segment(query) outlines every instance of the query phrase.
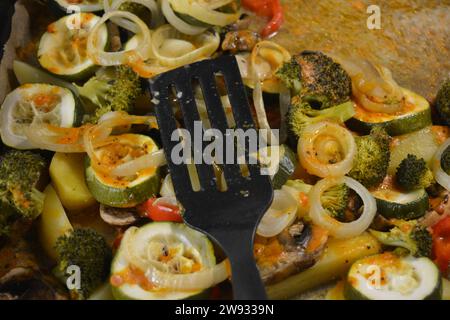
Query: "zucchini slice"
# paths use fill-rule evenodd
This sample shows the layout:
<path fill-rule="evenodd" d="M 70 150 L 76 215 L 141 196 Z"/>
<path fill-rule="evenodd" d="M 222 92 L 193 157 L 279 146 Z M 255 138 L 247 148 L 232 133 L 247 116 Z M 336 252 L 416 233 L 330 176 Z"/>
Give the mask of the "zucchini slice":
<path fill-rule="evenodd" d="M 388 219 L 394 218 L 407 220 L 416 219 L 423 216 L 429 208 L 429 200 L 427 192 L 423 189 L 413 191 L 408 193 L 404 193 L 393 189 L 379 189 L 372 191 L 372 195 L 375 197 L 377 204 L 377 212 Z"/>
<path fill-rule="evenodd" d="M 50 124 L 61 127 L 74 127 L 81 123 L 83 111 L 76 98 L 70 90 L 61 87 L 45 84 L 24 84 L 13 91 L 7 96 L 0 110 L 0 125 L 1 137 L 4 144 L 19 149 L 34 149 L 33 144 L 29 142 L 25 134 L 25 130 L 33 121 L 37 117 Z"/>
<path fill-rule="evenodd" d="M 87 50 L 87 39 L 90 32 L 100 19 L 99 17 L 91 13 L 76 13 L 62 18 L 47 27 L 47 31 L 40 39 L 38 51 L 38 59 L 41 66 L 50 72 L 72 81 L 82 80 L 92 75 L 96 69 L 95 63 L 88 57 Z M 106 47 L 108 42 L 108 34 L 107 27 L 104 25 L 100 27 L 98 40 L 100 47 Z"/>
<path fill-rule="evenodd" d="M 96 172 L 90 165 L 90 161 L 87 156 L 86 167 L 86 179 L 88 187 L 95 199 L 99 202 L 106 205 L 114 207 L 132 207 L 148 199 L 159 192 L 160 184 L 160 179 L 159 168 L 150 168 L 139 171 L 133 178 L 127 178 L 113 177 Z M 98 158 L 107 161 L 118 163 L 124 162 L 124 158 L 134 158 L 159 150 L 154 141 L 149 136 L 134 134 L 124 134 L 118 136 L 115 142 L 97 149 L 96 152 Z"/>
<path fill-rule="evenodd" d="M 272 179 L 273 187 L 275 189 L 280 189 L 284 185 L 294 172 L 298 163 L 296 155 L 289 147 L 285 145 L 281 145 L 279 148 L 279 159 L 280 159 L 278 164 L 279 166 L 278 170 Z"/>
<path fill-rule="evenodd" d="M 75 0 L 77 1 L 71 0 L 51 0 L 53 1 L 58 5 L 60 9 L 66 13 L 70 13 L 69 12 L 71 6 L 76 6 L 82 12 L 95 12 L 103 10 L 103 0 Z"/>
<path fill-rule="evenodd" d="M 404 111 L 398 114 L 390 114 L 369 112 L 359 106 L 356 107 L 356 113 L 354 117 L 346 122 L 346 124 L 350 129 L 363 134 L 369 134 L 371 130 L 374 126 L 382 126 L 390 136 L 396 136 L 419 130 L 432 124 L 431 113 L 430 106 L 426 99 L 415 93 L 406 89 L 402 88 L 406 99 L 406 106 L 404 107 Z"/>
<path fill-rule="evenodd" d="M 389 252 L 365 258 L 358 261 L 353 264 L 348 274 L 344 294 L 345 298 L 351 300 L 442 300 L 442 280 L 438 269 L 434 263 L 428 258 L 400 257 Z"/>
<path fill-rule="evenodd" d="M 133 256 L 130 252 L 130 244 L 136 249 L 135 254 L 148 257 L 149 261 L 163 266 L 167 271 L 176 274 L 181 270 L 185 273 L 192 273 L 194 269 L 210 268 L 215 265 L 216 261 L 212 244 L 205 235 L 183 224 L 167 222 L 153 222 L 139 228 L 133 227 L 127 230 L 111 266 L 111 279 L 113 296 L 119 300 L 173 300 L 205 298 L 209 290 L 176 292 L 152 287 L 151 283 L 144 280 L 140 284 L 135 281 L 126 281 L 137 277 L 142 273 L 133 262 Z M 164 255 L 164 259 L 157 259 Z"/>

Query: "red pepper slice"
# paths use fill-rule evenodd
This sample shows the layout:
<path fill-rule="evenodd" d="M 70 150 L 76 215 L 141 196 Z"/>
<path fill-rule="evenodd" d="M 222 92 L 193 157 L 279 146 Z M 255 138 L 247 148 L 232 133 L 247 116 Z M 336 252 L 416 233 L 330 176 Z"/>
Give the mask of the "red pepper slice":
<path fill-rule="evenodd" d="M 450 266 L 450 217 L 446 217 L 438 222 L 433 228 L 433 253 L 435 257 L 437 263 L 441 271 L 444 275 L 448 274 Z"/>
<path fill-rule="evenodd" d="M 158 198 L 151 198 L 139 206 L 139 211 L 154 221 L 162 221 L 179 222 L 183 222 L 182 216 L 181 216 L 179 207 L 173 204 L 168 203 L 159 201 L 155 202 Z"/>
<path fill-rule="evenodd" d="M 257 15 L 269 18 L 270 20 L 261 33 L 262 37 L 267 37 L 273 34 L 279 30 L 283 22 L 283 12 L 282 7 L 279 0 L 243 0 L 242 5 L 249 10 L 255 12 Z"/>

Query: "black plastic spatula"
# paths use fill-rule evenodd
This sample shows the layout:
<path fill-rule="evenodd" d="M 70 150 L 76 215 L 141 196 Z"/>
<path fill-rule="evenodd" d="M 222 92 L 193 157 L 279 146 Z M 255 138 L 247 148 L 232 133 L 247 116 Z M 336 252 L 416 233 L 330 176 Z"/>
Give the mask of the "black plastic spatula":
<path fill-rule="evenodd" d="M 220 191 L 212 165 L 203 161 L 195 166 L 200 184 L 200 190 L 194 191 L 186 164 L 175 164 L 172 158 L 172 150 L 180 143 L 171 139 L 173 132 L 177 130 L 177 124 L 173 112 L 173 89 L 178 101 L 184 121 L 184 128 L 194 137 L 194 122 L 201 120 L 194 95 L 193 83 L 198 83 L 201 89 L 211 127 L 217 129 L 225 136 L 228 123 L 216 83 L 216 75 L 220 74 L 223 78 L 237 129 L 255 129 L 249 105 L 236 60 L 233 56 L 223 56 L 214 60 L 205 60 L 164 73 L 150 80 L 150 88 L 156 104 L 156 112 L 163 145 L 176 195 L 185 210 L 184 219 L 187 224 L 215 239 L 223 248 L 231 263 L 234 299 L 266 299 L 266 293 L 253 257 L 253 240 L 256 228 L 262 216 L 269 206 L 274 195 L 269 175 L 262 175 L 258 164 L 246 164 L 248 169 L 247 174 L 242 174 L 241 166 L 235 161 L 231 164 L 222 164 L 227 187 L 226 191 Z M 191 154 L 202 155 L 204 144 L 197 146 L 191 142 Z M 224 142 L 223 159 L 227 159 L 227 152 L 233 149 L 234 155 L 238 154 L 236 144 L 229 145 L 227 149 Z"/>

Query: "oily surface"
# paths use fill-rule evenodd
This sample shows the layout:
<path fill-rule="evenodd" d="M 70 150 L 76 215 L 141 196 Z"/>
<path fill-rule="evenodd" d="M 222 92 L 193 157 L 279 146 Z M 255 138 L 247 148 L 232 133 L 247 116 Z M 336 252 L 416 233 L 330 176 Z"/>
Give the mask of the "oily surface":
<path fill-rule="evenodd" d="M 293 53 L 303 50 L 319 50 L 346 55 L 355 54 L 371 58 L 391 69 L 395 79 L 402 85 L 420 93 L 430 100 L 434 97 L 442 81 L 450 75 L 450 0 L 319 0 L 315 1 L 307 0 L 282 0 L 285 14 L 285 24 L 274 40 L 287 48 Z M 367 26 L 367 20 L 370 14 L 366 12 L 369 5 L 378 5 L 381 11 L 381 30 L 369 30 Z"/>

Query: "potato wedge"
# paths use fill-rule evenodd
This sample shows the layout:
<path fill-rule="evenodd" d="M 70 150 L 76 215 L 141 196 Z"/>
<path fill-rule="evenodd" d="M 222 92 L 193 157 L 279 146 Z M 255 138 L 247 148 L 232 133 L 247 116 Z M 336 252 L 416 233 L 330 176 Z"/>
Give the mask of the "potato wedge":
<path fill-rule="evenodd" d="M 95 204 L 96 201 L 90 192 L 86 184 L 85 179 L 84 154 L 78 154 L 56 153 L 51 161 L 50 170 L 50 174 L 52 182 L 64 208 L 70 211 L 75 211 L 84 209 Z"/>

